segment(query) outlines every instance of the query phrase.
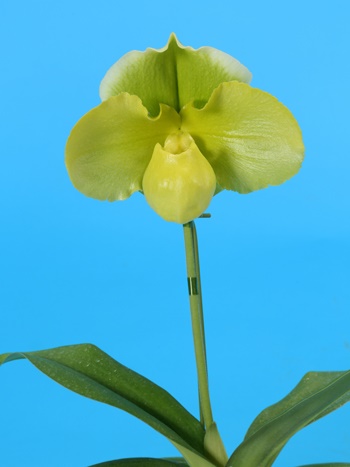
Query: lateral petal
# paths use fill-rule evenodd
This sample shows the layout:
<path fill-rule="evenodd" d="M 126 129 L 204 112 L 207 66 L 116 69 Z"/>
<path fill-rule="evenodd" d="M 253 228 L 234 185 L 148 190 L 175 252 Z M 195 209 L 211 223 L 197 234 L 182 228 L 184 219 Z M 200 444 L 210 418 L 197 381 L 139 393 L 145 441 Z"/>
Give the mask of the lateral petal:
<path fill-rule="evenodd" d="M 304 148 L 300 129 L 291 112 L 272 95 L 243 83 L 237 82 L 222 83 L 212 94 L 204 109 L 198 109 L 189 103 L 181 112 L 182 122 L 182 130 L 191 134 L 203 155 L 207 158 L 214 169 L 219 187 L 243 193 L 247 193 L 273 185 L 279 185 L 296 174 L 301 166 L 304 155 Z"/>
<path fill-rule="evenodd" d="M 74 127 L 68 139 L 66 147 L 66 165 L 73 185 L 80 191 L 86 195 L 97 199 L 110 201 L 126 199 L 134 192 L 142 189 L 142 181 L 144 173 L 157 143 L 163 144 L 167 136 L 178 129 L 180 124 L 179 115 L 170 107 L 162 105 L 158 117 L 154 118 L 149 117 L 147 110 L 143 105 L 139 97 L 123 93 L 105 101 L 82 117 Z"/>

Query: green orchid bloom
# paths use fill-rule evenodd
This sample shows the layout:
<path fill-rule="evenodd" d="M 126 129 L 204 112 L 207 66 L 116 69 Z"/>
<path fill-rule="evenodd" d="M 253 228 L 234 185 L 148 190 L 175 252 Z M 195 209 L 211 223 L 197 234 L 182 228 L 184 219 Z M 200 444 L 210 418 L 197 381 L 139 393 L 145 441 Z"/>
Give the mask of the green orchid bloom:
<path fill-rule="evenodd" d="M 128 53 L 113 65 L 101 82 L 100 93 L 103 102 L 84 116 L 73 128 L 66 145 L 66 164 L 73 185 L 85 195 L 101 200 L 124 200 L 137 191 L 142 192 L 150 206 L 165 220 L 180 223 L 190 222 L 204 212 L 215 194 L 224 189 L 245 193 L 282 183 L 297 173 L 303 160 L 304 150 L 300 128 L 290 111 L 273 96 L 250 86 L 251 73 L 235 59 L 227 54 L 211 47 L 192 48 L 183 46 L 172 33 L 166 47 L 158 50 L 150 48 L 144 52 L 134 51 Z"/>

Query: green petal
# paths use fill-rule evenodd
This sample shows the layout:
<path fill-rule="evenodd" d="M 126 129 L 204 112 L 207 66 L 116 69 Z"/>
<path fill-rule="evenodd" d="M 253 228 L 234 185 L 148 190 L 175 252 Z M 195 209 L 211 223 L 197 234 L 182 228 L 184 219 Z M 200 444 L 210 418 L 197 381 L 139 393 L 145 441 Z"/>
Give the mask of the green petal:
<path fill-rule="evenodd" d="M 247 193 L 273 185 L 279 185 L 297 173 L 303 160 L 304 150 L 300 128 L 290 111 L 275 98 L 266 92 L 253 88 L 246 84 L 237 82 L 224 83 L 215 89 L 208 103 L 203 109 L 199 110 L 189 104 L 181 111 L 182 121 L 182 130 L 186 131 L 192 135 L 201 151 L 213 167 L 220 187 L 242 193 Z"/>
<path fill-rule="evenodd" d="M 220 83 L 235 80 L 246 82 L 250 82 L 251 78 L 250 72 L 234 58 L 227 54 L 211 47 L 202 47 L 197 50 L 190 47 L 184 47 L 172 33 L 166 46 L 158 50 L 149 47 L 145 52 L 135 51 L 130 52 L 125 55 L 111 67 L 102 81 L 100 88 L 100 94 L 102 101 L 122 92 L 126 92 L 139 96 L 151 115 L 156 116 L 159 112 L 159 104 L 164 103 L 174 108 L 178 111 L 186 104 L 191 101 L 195 101 L 196 106 L 203 106 L 208 100 L 213 91 Z"/>
<path fill-rule="evenodd" d="M 66 164 L 73 185 L 80 191 L 86 195 L 97 199 L 110 201 L 126 199 L 134 192 L 142 189 L 142 179 L 147 166 L 152 156 L 153 150 L 157 143 L 163 144 L 167 136 L 178 129 L 180 124 L 179 115 L 172 109 L 163 105 L 159 116 L 155 118 L 149 117 L 146 108 L 142 106 L 141 100 L 136 96 L 131 96 L 125 92 L 117 96 L 112 97 L 87 113 L 74 127 L 67 142 L 66 151 Z"/>

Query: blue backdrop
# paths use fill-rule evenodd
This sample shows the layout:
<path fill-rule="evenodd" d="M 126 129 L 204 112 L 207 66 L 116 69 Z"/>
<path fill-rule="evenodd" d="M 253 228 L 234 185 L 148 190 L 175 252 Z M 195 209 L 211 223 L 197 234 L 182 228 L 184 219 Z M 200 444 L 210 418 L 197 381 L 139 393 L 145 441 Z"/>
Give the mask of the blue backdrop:
<path fill-rule="evenodd" d="M 184 45 L 211 45 L 236 57 L 253 72 L 252 85 L 272 93 L 291 109 L 302 127 L 307 151 L 301 173 L 283 185 L 247 195 L 220 193 L 211 204 L 212 219 L 198 221 L 213 411 L 229 453 L 239 443 L 256 413 L 285 396 L 308 370 L 344 370 L 350 368 L 349 265 L 350 255 L 349 226 L 349 5 L 348 1 L 271 0 L 192 2 L 63 0 L 59 2 L 14 0 L 2 3 L 0 17 L 1 69 L 1 168 L 0 199 L 1 207 L 0 352 L 34 350 L 91 341 L 123 363 L 165 387 L 191 411 L 197 415 L 197 394 L 187 297 L 182 227 L 159 219 L 139 193 L 120 203 L 103 203 L 84 197 L 71 186 L 63 161 L 65 142 L 72 126 L 86 112 L 99 103 L 98 86 L 107 69 L 128 50 L 164 46 L 173 30 Z M 83 467 L 106 460 L 132 456 L 168 456 L 176 453 L 168 441 L 129 415 L 71 393 L 42 375 L 27 362 L 19 361 L 0 368 L 0 465 L 6 467 Z M 303 430 L 288 444 L 275 466 L 291 467 L 305 463 L 350 461 L 350 405 Z"/>

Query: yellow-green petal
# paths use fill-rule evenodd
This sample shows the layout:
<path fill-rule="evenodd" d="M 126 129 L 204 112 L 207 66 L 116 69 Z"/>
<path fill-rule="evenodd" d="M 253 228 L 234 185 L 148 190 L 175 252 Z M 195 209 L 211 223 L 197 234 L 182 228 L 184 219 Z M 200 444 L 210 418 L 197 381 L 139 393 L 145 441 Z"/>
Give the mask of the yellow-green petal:
<path fill-rule="evenodd" d="M 164 103 L 179 111 L 187 102 L 194 101 L 196 106 L 201 107 L 207 102 L 213 90 L 222 82 L 236 80 L 249 83 L 251 79 L 251 73 L 235 59 L 229 55 L 212 47 L 202 47 L 196 50 L 191 47 L 184 47 L 172 33 L 166 46 L 161 49 L 148 48 L 145 52 L 135 51 L 129 52 L 114 64 L 107 73 L 101 83 L 100 90 L 101 99 L 104 100 L 121 92 L 125 92 L 139 96 L 153 117 L 159 113 L 159 104 Z"/>
<path fill-rule="evenodd" d="M 221 188 L 232 190 L 242 193 L 247 193 L 273 185 L 279 185 L 296 174 L 301 166 L 304 155 L 304 149 L 301 132 L 297 122 L 289 110 L 274 97 L 267 93 L 243 83 L 236 82 L 224 83 L 217 88 L 204 108 L 199 110 L 189 104 L 181 111 L 182 121 L 182 129 L 192 135 L 201 151 L 212 165 Z"/>
<path fill-rule="evenodd" d="M 156 118 L 149 117 L 147 110 L 137 96 L 132 96 L 126 93 L 122 93 L 105 101 L 82 117 L 72 130 L 66 145 L 66 165 L 73 185 L 80 191 L 86 195 L 97 199 L 110 201 L 126 199 L 134 192 L 142 189 L 142 179 L 147 166 L 152 156 L 153 150 L 157 143 L 163 144 L 167 136 L 178 129 L 180 124 L 179 115 L 169 107 L 162 105 L 160 113 Z"/>
<path fill-rule="evenodd" d="M 143 180 L 143 192 L 150 206 L 164 219 L 168 221 L 184 224 L 196 218 L 206 210 L 214 194 L 216 187 L 216 180 L 214 172 L 206 158 L 201 154 L 192 137 L 188 134 L 180 132 L 169 135 L 163 147 L 159 143 L 155 147 L 152 158 L 146 170 Z"/>

